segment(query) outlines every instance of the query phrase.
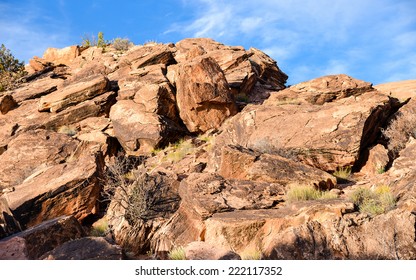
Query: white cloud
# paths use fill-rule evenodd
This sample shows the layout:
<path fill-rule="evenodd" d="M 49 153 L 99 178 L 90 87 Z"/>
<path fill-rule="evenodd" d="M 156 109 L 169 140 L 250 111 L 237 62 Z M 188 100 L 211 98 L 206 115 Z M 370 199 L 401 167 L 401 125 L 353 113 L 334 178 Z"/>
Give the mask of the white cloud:
<path fill-rule="evenodd" d="M 292 0 L 270 1 L 266 0 L 246 1 L 197 0 L 193 2 L 183 2 L 194 7 L 194 19 L 184 26 L 177 22 L 176 31 L 187 36 L 210 37 L 225 43 L 248 46 L 252 45 L 263 50 L 290 69 L 281 68 L 286 72 L 290 72 L 290 82 L 297 82 L 306 77 L 306 73 L 320 75 L 336 72 L 346 72 L 352 76 L 362 77 L 372 82 L 379 82 L 392 76 L 392 71 L 396 71 L 395 77 L 410 77 L 409 66 L 403 65 L 416 51 L 416 5 L 413 1 L 401 0 L 318 0 L 314 1 Z M 392 61 L 397 61 L 403 67 L 390 67 Z M 294 69 L 302 70 L 299 75 Z"/>
<path fill-rule="evenodd" d="M 31 5 L 26 2 L 24 6 L 5 4 L 0 4 L 0 12 L 2 16 L 0 19 L 0 40 L 12 52 L 15 57 L 28 63 L 29 59 L 35 56 L 42 56 L 44 51 L 49 47 L 62 47 L 66 45 L 68 41 L 67 28 L 62 22 L 57 22 L 51 18 L 45 16 L 45 11 L 40 10 L 36 5 Z"/>

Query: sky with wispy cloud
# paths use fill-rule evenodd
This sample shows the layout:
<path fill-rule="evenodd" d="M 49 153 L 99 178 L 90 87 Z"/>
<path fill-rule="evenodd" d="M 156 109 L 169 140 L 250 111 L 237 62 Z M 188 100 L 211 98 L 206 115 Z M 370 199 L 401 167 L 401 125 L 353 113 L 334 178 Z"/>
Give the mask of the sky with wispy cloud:
<path fill-rule="evenodd" d="M 416 0 L 254 0 L 250 1 L 236 0 L 143 0 L 139 1 L 83 0 L 0 0 L 0 43 L 4 43 L 16 57 L 27 62 L 34 56 L 42 56 L 47 47 L 63 47 L 81 43 L 82 37 L 95 35 L 101 30 L 107 40 L 118 37 L 128 38 L 138 45 L 148 41 L 167 42 L 176 42 L 188 37 L 209 37 L 228 45 L 237 45 L 247 48 L 254 47 L 262 50 L 275 59 L 282 70 L 289 75 L 288 84 L 293 84 L 325 75 L 342 73 L 377 84 L 397 80 L 416 79 Z"/>

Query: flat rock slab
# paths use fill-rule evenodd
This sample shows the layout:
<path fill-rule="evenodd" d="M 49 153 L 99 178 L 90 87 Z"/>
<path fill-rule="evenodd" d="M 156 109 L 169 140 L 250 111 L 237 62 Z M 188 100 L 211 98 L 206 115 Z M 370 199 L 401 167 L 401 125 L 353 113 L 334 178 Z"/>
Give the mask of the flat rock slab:
<path fill-rule="evenodd" d="M 104 76 L 100 74 L 96 74 L 98 75 L 88 76 L 69 85 L 63 88 L 49 94 L 45 96 L 42 96 L 39 102 L 38 109 L 39 111 L 43 111 L 58 112 L 63 110 L 68 107 L 79 103 L 86 100 L 91 99 L 96 96 L 108 91 L 109 87 L 109 80 Z"/>

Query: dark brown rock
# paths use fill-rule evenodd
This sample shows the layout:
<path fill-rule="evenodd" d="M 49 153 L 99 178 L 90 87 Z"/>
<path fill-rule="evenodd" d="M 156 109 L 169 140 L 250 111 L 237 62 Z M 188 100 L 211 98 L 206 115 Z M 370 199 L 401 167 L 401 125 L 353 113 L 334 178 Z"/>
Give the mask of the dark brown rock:
<path fill-rule="evenodd" d="M 0 95 L 0 111 L 2 114 L 6 114 L 11 110 L 17 107 L 17 103 L 13 97 L 13 96 L 9 94 L 4 94 L 6 95 Z"/>
<path fill-rule="evenodd" d="M 118 246 L 110 243 L 103 237 L 85 237 L 83 238 L 69 241 L 57 247 L 40 257 L 40 259 L 51 260 L 119 260 L 123 259 L 122 249 Z"/>
<path fill-rule="evenodd" d="M 178 73 L 178 77 L 176 81 L 177 93 L 177 102 L 180 116 L 183 121 L 190 132 L 204 132 L 210 129 L 219 127 L 226 118 L 233 115 L 237 112 L 235 104 L 224 75 L 216 61 L 209 57 L 201 57 L 180 66 Z"/>
<path fill-rule="evenodd" d="M 75 218 L 70 216 L 65 217 L 59 217 L 42 223 L 36 226 L 14 235 L 0 241 L 0 259 L 14 260 L 19 259 L 37 259 L 47 252 L 64 243 L 73 239 L 82 238 L 85 234 L 83 228 Z"/>

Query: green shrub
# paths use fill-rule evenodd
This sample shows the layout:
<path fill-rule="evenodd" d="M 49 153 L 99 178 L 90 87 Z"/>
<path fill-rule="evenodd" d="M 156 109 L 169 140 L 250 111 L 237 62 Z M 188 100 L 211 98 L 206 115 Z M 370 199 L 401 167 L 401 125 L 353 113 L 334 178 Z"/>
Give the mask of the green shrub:
<path fill-rule="evenodd" d="M 396 204 L 396 199 L 392 193 L 389 187 L 385 185 L 381 185 L 373 191 L 365 187 L 361 187 L 355 190 L 350 196 L 351 201 L 356 205 L 361 213 L 365 213 L 371 215 L 378 215 L 386 212 L 394 208 Z"/>
<path fill-rule="evenodd" d="M 317 190 L 311 186 L 299 185 L 293 185 L 288 191 L 286 195 L 286 201 L 290 203 L 292 202 L 310 200 L 326 199 L 330 199 L 337 198 L 337 195 L 333 193 L 326 191 L 321 191 Z"/>
<path fill-rule="evenodd" d="M 15 88 L 19 85 L 19 81 L 23 76 L 27 74 L 24 67 L 24 62 L 17 59 L 13 56 L 9 49 L 8 50 L 3 43 L 0 48 L 0 92 L 3 91 L 10 90 Z"/>
<path fill-rule="evenodd" d="M 87 34 L 82 37 L 82 41 L 81 45 L 84 47 L 91 47 L 95 46 L 100 47 L 104 50 L 105 48 L 109 43 L 108 41 L 104 39 L 104 35 L 102 31 L 98 32 L 97 38 L 94 38 L 96 37 L 92 35 L 92 36 Z"/>
<path fill-rule="evenodd" d="M 174 247 L 168 254 L 168 258 L 171 260 L 186 260 L 186 253 L 184 248 L 182 247 Z"/>

